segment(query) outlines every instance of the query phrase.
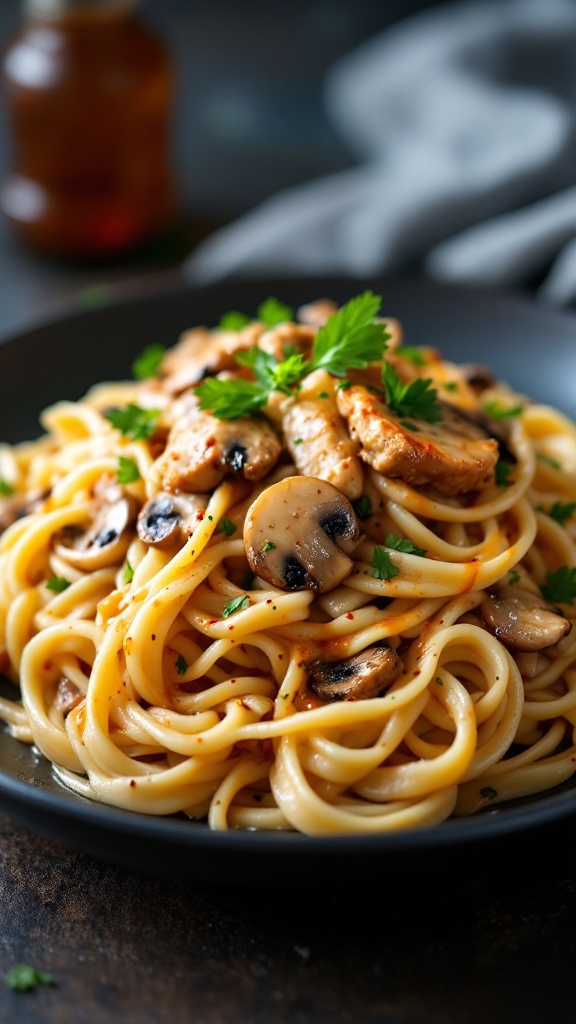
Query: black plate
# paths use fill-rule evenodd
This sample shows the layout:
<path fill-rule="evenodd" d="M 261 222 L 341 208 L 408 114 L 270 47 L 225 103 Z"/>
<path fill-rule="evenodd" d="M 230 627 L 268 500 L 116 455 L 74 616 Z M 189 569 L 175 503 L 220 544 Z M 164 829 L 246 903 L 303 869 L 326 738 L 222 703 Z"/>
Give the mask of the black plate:
<path fill-rule="evenodd" d="M 302 280 L 237 281 L 196 290 L 179 280 L 158 290 L 148 286 L 112 300 L 109 304 L 40 326 L 0 346 L 0 439 L 10 441 L 34 438 L 39 433 L 38 414 L 48 404 L 61 398 L 78 399 L 95 381 L 129 378 L 132 360 L 144 346 L 156 341 L 170 346 L 187 326 L 217 323 L 222 312 L 234 308 L 253 315 L 260 302 L 272 293 L 293 307 L 321 296 L 343 302 L 368 286 L 383 296 L 383 311 L 403 322 L 406 343 L 436 345 L 448 359 L 485 363 L 516 388 L 573 416 L 576 409 L 576 317 L 537 306 L 533 301 L 474 290 L 433 285 L 418 281 L 367 281 L 309 278 Z M 570 782 L 552 791 L 472 818 L 452 819 L 436 827 L 386 836 L 313 838 L 290 833 L 212 832 L 204 825 L 177 818 L 164 819 L 122 811 L 86 801 L 64 790 L 52 777 L 49 764 L 0 729 L 0 809 L 27 828 L 78 849 L 131 866 L 201 880 L 268 882 L 313 875 L 336 878 L 338 872 L 360 866 L 363 874 L 376 867 L 387 871 L 392 865 L 430 866 L 430 859 L 449 851 L 494 848 L 512 850 L 515 841 L 536 830 L 549 832 L 560 822 L 573 824 L 576 807 L 576 785 Z"/>

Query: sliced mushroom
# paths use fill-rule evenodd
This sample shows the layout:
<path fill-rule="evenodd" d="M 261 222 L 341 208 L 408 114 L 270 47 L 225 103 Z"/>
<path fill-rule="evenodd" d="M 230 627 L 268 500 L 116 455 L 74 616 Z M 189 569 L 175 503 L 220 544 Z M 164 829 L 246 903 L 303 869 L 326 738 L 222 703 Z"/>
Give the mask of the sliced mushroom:
<path fill-rule="evenodd" d="M 124 556 L 132 538 L 132 527 L 136 518 L 137 510 L 136 502 L 131 496 L 123 495 L 113 502 L 96 502 L 93 518 L 85 532 L 76 526 L 63 530 L 55 544 L 55 553 L 70 565 L 82 571 L 90 572 L 120 562 Z"/>
<path fill-rule="evenodd" d="M 489 368 L 481 364 L 472 363 L 460 364 L 460 371 L 464 380 L 476 393 L 480 393 L 496 384 L 496 378 Z"/>
<path fill-rule="evenodd" d="M 337 662 L 328 663 L 319 661 L 312 663 L 309 667 L 311 675 L 311 688 L 323 699 L 332 701 L 369 699 L 380 696 L 391 684 L 403 669 L 403 664 L 399 656 L 384 641 L 366 649 L 356 656 Z"/>
<path fill-rule="evenodd" d="M 281 444 L 271 425 L 262 418 L 247 417 L 231 420 L 221 420 L 206 412 L 194 409 L 175 424 L 170 432 L 166 448 L 155 464 L 153 473 L 161 489 L 172 492 L 202 493 L 210 491 L 219 484 L 228 472 L 236 473 L 251 481 L 260 480 L 274 467 L 281 453 Z"/>
<path fill-rule="evenodd" d="M 244 530 L 244 542 L 248 560 L 253 571 L 268 583 L 287 591 L 311 589 L 321 593 L 331 590 L 349 576 L 353 568 L 353 563 L 349 556 L 359 537 L 359 526 L 352 506 L 344 495 L 329 483 L 313 477 L 294 476 L 286 478 L 261 493 L 248 510 Z"/>
<path fill-rule="evenodd" d="M 486 592 L 480 607 L 482 615 L 491 632 L 506 646 L 514 650 L 527 652 L 545 649 L 557 643 L 571 631 L 571 624 L 555 607 L 538 594 L 517 584 L 513 585 L 497 585 Z"/>
<path fill-rule="evenodd" d="M 137 532 L 141 540 L 148 545 L 166 549 L 176 543 L 183 543 L 191 533 L 199 518 L 198 513 L 204 512 L 210 496 L 206 494 L 174 494 L 167 492 L 161 492 L 144 505 L 138 517 Z"/>
<path fill-rule="evenodd" d="M 360 445 L 360 458 L 388 477 L 399 477 L 413 486 L 430 486 L 440 493 L 451 496 L 480 489 L 493 479 L 493 471 L 499 455 L 498 442 L 493 438 L 486 437 L 485 431 L 460 415 L 460 410 L 442 402 L 440 423 L 432 424 L 407 416 L 396 416 L 377 395 L 361 384 L 336 392 L 339 411 L 347 421 L 350 435 Z"/>

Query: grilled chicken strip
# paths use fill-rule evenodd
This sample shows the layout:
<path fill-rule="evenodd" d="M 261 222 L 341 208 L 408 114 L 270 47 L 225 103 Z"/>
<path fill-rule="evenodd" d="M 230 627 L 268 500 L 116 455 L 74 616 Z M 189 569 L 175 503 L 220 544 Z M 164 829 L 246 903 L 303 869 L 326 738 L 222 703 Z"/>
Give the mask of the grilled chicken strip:
<path fill-rule="evenodd" d="M 264 328 L 262 324 L 253 322 L 241 330 L 210 330 L 205 327 L 197 327 L 185 332 L 175 347 L 165 353 L 160 368 L 163 389 L 173 394 L 178 394 L 202 380 L 206 375 L 214 375 L 224 370 L 237 368 L 235 357 L 238 352 L 246 351 L 255 345 Z"/>
<path fill-rule="evenodd" d="M 346 425 L 339 412 L 335 396 L 335 379 L 325 370 L 316 370 L 304 380 L 296 402 L 288 408 L 281 421 L 286 445 L 300 474 L 321 479 L 332 484 L 352 500 L 359 498 L 363 488 L 363 468 L 357 454 L 358 446 L 349 436 Z"/>
<path fill-rule="evenodd" d="M 493 438 L 489 438 L 482 429 L 460 415 L 454 406 L 442 404 L 442 420 L 434 425 L 409 417 L 397 418 L 377 395 L 360 385 L 337 391 L 336 399 L 339 411 L 347 421 L 350 434 L 360 445 L 359 457 L 383 475 L 401 478 L 410 485 L 433 488 L 441 494 L 453 496 L 483 488 L 491 481 L 499 453 L 498 442 Z M 407 425 L 414 422 L 414 430 Z"/>
<path fill-rule="evenodd" d="M 155 463 L 154 474 L 160 489 L 171 492 L 185 491 L 189 493 L 208 492 L 218 485 L 227 473 L 236 473 L 251 481 L 259 481 L 274 467 L 281 453 L 281 443 L 274 430 L 265 420 L 248 417 L 227 421 L 218 419 L 209 413 L 194 409 L 172 427 L 165 450 Z"/>

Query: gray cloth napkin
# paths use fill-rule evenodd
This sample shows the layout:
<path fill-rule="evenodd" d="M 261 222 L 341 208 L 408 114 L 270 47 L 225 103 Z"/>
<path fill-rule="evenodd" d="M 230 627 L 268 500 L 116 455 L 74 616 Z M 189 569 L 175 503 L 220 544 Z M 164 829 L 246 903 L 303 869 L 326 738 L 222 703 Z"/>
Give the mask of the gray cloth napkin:
<path fill-rule="evenodd" d="M 412 17 L 369 40 L 340 61 L 328 73 L 325 92 L 328 115 L 358 163 L 349 169 L 282 191 L 205 240 L 185 263 L 185 272 L 198 284 L 233 276 L 341 274 L 362 278 L 417 268 L 436 280 L 510 288 L 536 282 L 541 296 L 558 305 L 576 301 L 576 0 L 476 0 L 441 6 Z"/>

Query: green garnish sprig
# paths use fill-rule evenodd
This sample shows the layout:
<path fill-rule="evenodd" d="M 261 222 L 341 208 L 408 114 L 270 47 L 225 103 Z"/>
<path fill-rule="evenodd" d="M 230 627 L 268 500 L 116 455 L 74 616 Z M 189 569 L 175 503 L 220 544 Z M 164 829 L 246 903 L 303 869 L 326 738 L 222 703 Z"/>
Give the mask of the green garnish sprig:
<path fill-rule="evenodd" d="M 412 417 L 433 424 L 438 423 L 441 419 L 441 407 L 438 401 L 437 390 L 433 388 L 431 379 L 418 378 L 407 384 L 403 383 L 394 367 L 389 363 L 385 362 L 382 367 L 382 380 L 385 390 L 386 403 L 391 411 L 400 417 Z"/>
<path fill-rule="evenodd" d="M 572 605 L 576 596 L 576 567 L 563 566 L 554 572 L 546 572 L 546 583 L 541 586 L 541 592 L 546 599 L 553 603 L 568 604 Z"/>
<path fill-rule="evenodd" d="M 136 440 L 151 438 L 155 431 L 161 413 L 160 409 L 144 409 L 133 403 L 128 403 L 124 408 L 112 408 L 104 414 L 107 420 L 124 435 Z"/>
<path fill-rule="evenodd" d="M 265 406 L 271 393 L 277 390 L 287 395 L 293 394 L 303 378 L 316 369 L 323 369 L 338 377 L 343 377 L 350 368 L 362 369 L 382 358 L 389 336 L 384 323 L 376 323 L 375 319 L 381 305 L 381 297 L 368 290 L 348 302 L 329 318 L 324 326 L 319 329 L 313 341 L 311 359 L 306 361 L 301 353 L 289 349 L 284 360 L 279 362 L 275 357 L 255 347 L 236 354 L 236 362 L 253 370 L 255 380 L 219 380 L 211 377 L 196 388 L 201 410 L 209 410 L 219 419 L 234 419 L 255 413 Z"/>

